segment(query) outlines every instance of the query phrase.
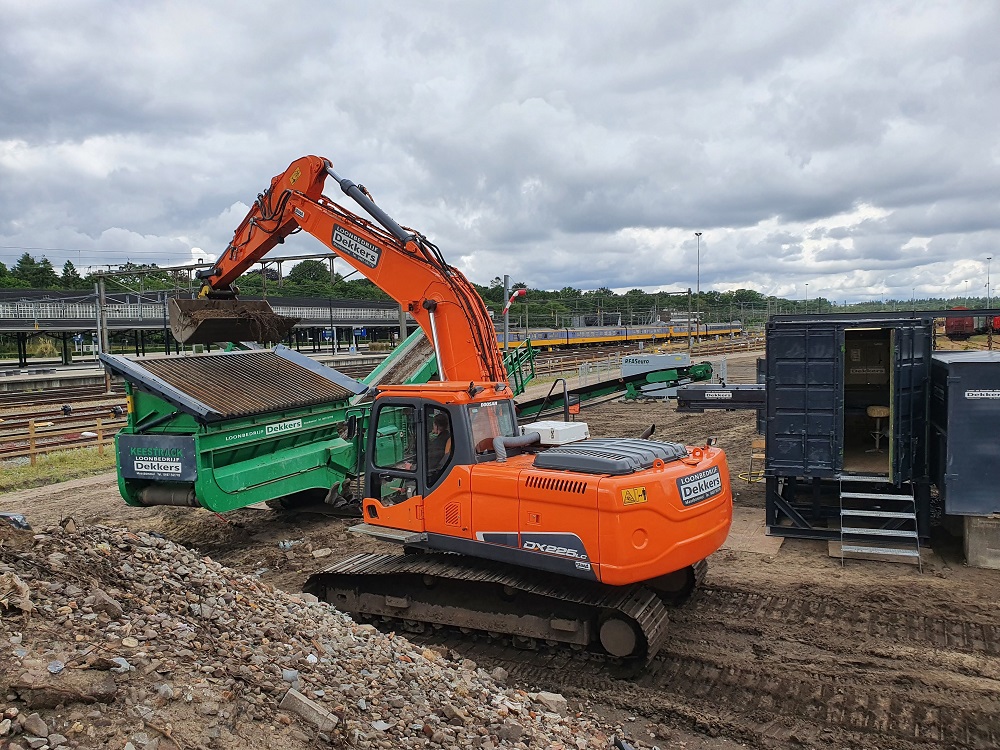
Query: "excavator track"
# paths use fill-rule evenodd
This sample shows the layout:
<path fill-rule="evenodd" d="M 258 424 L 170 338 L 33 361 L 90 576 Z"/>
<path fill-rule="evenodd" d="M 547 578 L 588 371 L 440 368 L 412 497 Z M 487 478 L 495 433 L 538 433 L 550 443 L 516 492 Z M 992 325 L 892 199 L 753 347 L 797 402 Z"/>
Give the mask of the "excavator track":
<path fill-rule="evenodd" d="M 392 554 L 360 554 L 349 557 L 308 578 L 304 590 L 348 613 L 402 621 L 405 628 L 418 633 L 428 624 L 513 636 L 515 643 L 530 647 L 535 641 L 558 642 L 585 648 L 596 647 L 616 657 L 651 659 L 659 652 L 668 635 L 668 608 L 660 594 L 641 584 L 617 587 L 445 553 Z M 691 568 L 689 578 L 692 588 L 702 581 L 708 566 L 703 560 Z"/>

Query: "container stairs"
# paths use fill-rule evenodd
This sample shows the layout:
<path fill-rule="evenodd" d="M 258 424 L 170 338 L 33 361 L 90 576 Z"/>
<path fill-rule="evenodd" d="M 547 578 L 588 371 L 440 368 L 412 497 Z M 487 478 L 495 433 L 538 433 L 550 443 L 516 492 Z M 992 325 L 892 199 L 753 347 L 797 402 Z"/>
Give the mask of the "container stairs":
<path fill-rule="evenodd" d="M 916 503 L 912 483 L 898 488 L 888 482 L 886 476 L 845 475 L 840 478 L 841 556 L 842 566 L 847 557 L 898 562 L 915 563 L 922 573 Z"/>

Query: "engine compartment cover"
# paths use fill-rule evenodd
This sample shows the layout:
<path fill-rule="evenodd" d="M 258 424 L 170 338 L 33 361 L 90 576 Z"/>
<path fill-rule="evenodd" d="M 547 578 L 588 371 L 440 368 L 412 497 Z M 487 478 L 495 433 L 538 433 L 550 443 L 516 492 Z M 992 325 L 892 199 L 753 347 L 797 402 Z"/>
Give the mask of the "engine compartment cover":
<path fill-rule="evenodd" d="M 687 456 L 687 449 L 682 444 L 638 439 L 609 438 L 587 440 L 548 449 L 535 456 L 533 464 L 534 468 L 574 471 L 590 474 L 624 475 L 651 468 L 657 459 L 666 463 L 679 460 Z"/>

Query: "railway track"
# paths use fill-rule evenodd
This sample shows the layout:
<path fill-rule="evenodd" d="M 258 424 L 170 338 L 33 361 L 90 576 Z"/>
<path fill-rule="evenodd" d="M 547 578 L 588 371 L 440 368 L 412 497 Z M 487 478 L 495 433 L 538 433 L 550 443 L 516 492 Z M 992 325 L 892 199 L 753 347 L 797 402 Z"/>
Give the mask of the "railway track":
<path fill-rule="evenodd" d="M 14 416 L 0 416 L 0 440 L 8 436 L 25 434 L 33 421 L 38 429 L 49 428 L 65 429 L 79 426 L 81 430 L 92 429 L 97 419 L 114 420 L 123 418 L 125 414 L 125 399 L 122 397 L 101 407 L 86 407 L 74 410 L 68 416 L 58 409 L 52 409 L 33 411 L 29 414 L 18 414 Z"/>
<path fill-rule="evenodd" d="M 13 410 L 21 410 L 54 404 L 68 404 L 76 408 L 89 402 L 100 401 L 110 399 L 124 400 L 124 389 L 121 385 L 113 386 L 113 392 L 110 396 L 103 386 L 79 386 L 32 391 L 0 392 L 0 412 L 5 412 Z"/>
<path fill-rule="evenodd" d="M 646 667 L 585 652 L 543 646 L 533 651 L 520 650 L 503 640 L 443 630 L 407 636 L 421 644 L 449 648 L 489 669 L 502 666 L 517 683 L 619 708 L 655 724 L 679 724 L 714 735 L 721 734 L 760 747 L 775 740 L 830 747 L 927 748 L 994 748 L 1000 745 L 1000 629 L 988 618 L 936 616 L 920 612 L 875 609 L 833 597 L 765 595 L 746 590 L 709 586 L 700 590 L 686 607 L 671 611 L 671 634 L 662 650 Z"/>

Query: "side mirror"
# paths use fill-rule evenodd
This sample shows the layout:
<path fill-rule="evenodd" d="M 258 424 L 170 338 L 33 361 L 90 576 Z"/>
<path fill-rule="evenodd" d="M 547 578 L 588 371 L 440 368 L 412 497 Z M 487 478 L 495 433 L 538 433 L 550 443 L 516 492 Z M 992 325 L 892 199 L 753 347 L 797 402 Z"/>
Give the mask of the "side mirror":
<path fill-rule="evenodd" d="M 350 415 L 347 420 L 347 439 L 352 439 L 356 436 L 357 432 L 357 415 Z"/>

